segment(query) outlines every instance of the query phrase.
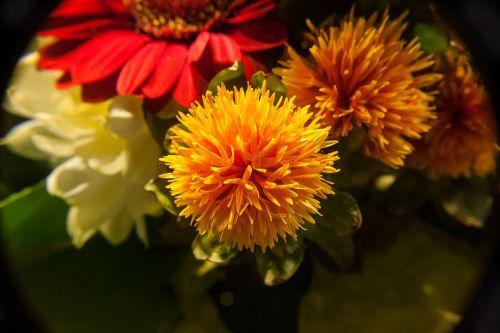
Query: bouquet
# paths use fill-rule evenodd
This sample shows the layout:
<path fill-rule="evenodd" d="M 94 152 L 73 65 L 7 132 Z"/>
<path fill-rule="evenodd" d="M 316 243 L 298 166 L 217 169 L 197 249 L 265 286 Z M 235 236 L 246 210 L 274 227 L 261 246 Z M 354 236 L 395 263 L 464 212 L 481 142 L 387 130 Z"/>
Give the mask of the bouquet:
<path fill-rule="evenodd" d="M 492 178 L 499 149 L 495 121 L 486 90 L 466 45 L 433 5 L 414 3 L 407 8 L 366 1 L 309 4 L 301 1 L 275 0 L 63 0 L 48 18 L 18 64 L 4 101 L 7 122 L 1 153 L 7 164 L 0 205 L 4 242 L 25 295 L 49 331 L 199 332 L 203 331 L 346 332 L 375 331 L 446 332 L 459 322 L 465 299 L 477 271 L 479 234 L 492 204 Z"/>

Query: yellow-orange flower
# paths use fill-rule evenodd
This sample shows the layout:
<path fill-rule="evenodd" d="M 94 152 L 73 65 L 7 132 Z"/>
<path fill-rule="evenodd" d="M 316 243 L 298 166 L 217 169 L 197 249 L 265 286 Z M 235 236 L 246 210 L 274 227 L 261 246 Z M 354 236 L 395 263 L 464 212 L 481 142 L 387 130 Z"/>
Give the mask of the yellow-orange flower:
<path fill-rule="evenodd" d="M 320 204 L 317 198 L 324 198 L 333 192 L 328 182 L 321 175 L 338 171 L 331 165 L 338 159 L 336 151 L 322 155 L 321 150 L 335 143 L 327 140 L 329 128 L 322 128 L 307 107 L 299 108 L 295 106 L 293 99 L 275 100 L 275 96 L 264 87 L 260 89 L 253 88 L 228 90 L 222 85 L 215 96 L 208 92 L 201 103 L 193 104 L 187 114 L 181 113 L 178 118 L 182 125 L 173 128 L 172 154 L 161 159 L 173 171 L 162 176 L 171 182 L 168 186 L 179 207 L 185 207 L 179 215 L 190 217 L 201 235 L 207 233 L 216 235 L 224 242 L 253 250 L 256 244 L 262 248 L 273 247 L 279 236 L 284 239 L 288 235 L 296 240 L 296 232 L 306 222 L 315 223 L 311 215 L 319 212 Z"/>
<path fill-rule="evenodd" d="M 483 176 L 494 170 L 497 151 L 495 122 L 489 101 L 484 86 L 479 83 L 478 76 L 473 70 L 465 54 L 461 52 L 452 50 L 447 52 L 437 64 L 436 69 L 444 74 L 444 80 L 440 82 L 438 86 L 439 94 L 436 101 L 437 111 L 437 119 L 434 120 L 432 129 L 425 135 L 423 139 L 415 143 L 416 150 L 409 159 L 409 165 L 424 170 L 430 178 L 445 176 L 457 177 L 462 176 L 469 177 L 474 174 Z"/>
<path fill-rule="evenodd" d="M 354 11 L 337 27 L 331 27 L 327 30 L 316 28 L 308 21 L 311 32 L 309 36 L 313 43 L 309 50 L 312 62 L 298 55 L 292 48 L 288 47 L 289 59 L 281 62 L 282 68 L 275 68 L 275 73 L 281 76 L 290 96 L 296 96 L 296 101 L 299 106 L 312 105 L 312 111 L 322 117 L 323 125 L 331 127 L 332 137 L 346 136 L 354 126 L 364 126 L 368 134 L 363 145 L 363 152 L 393 167 L 403 166 L 405 156 L 411 153 L 413 148 L 408 139 L 417 139 L 430 128 L 428 123 L 434 116 L 430 103 L 434 100 L 432 95 L 421 90 L 441 79 L 439 74 L 421 72 L 432 65 L 434 61 L 431 55 L 424 56 L 417 39 L 406 42 L 400 37 L 407 26 L 404 22 L 407 12 L 391 22 L 386 9 L 380 21 L 375 13 L 369 19 L 361 18 L 354 19 Z"/>

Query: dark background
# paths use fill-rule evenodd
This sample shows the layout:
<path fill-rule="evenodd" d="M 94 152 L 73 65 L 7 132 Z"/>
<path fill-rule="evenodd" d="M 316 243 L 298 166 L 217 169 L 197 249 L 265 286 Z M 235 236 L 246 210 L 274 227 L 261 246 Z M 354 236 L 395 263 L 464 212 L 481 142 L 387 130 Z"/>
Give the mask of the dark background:
<path fill-rule="evenodd" d="M 497 124 L 500 117 L 500 5 L 492 1 L 436 1 L 440 11 L 456 28 L 472 52 L 475 58 L 491 96 L 497 116 Z M 478 282 L 477 290 L 463 318 L 456 331 L 460 333 L 471 332 L 485 333 L 500 332 L 500 230 L 497 225 L 500 220 L 499 210 L 500 206 L 499 189 L 494 194 L 494 211 L 484 231 L 484 275 Z M 0 58 L 0 91 L 3 95 L 15 63 L 43 20 L 58 2 L 57 0 L 0 0 L 0 43 L 1 47 Z M 20 298 L 10 278 L 3 253 L 0 253 L 0 332 L 41 332 Z M 334 0 L 315 0 L 311 6 L 318 8 L 329 7 Z"/>

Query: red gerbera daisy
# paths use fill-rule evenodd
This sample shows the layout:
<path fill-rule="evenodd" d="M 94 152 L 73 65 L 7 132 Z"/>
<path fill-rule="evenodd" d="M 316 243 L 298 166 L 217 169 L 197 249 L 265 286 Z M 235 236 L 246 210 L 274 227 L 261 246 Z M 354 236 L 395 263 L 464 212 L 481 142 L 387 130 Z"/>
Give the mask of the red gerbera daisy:
<path fill-rule="evenodd" d="M 82 96 L 85 101 L 99 101 L 113 96 L 134 94 L 143 97 L 153 105 L 165 103 L 172 95 L 179 104 L 187 106 L 206 90 L 208 81 L 216 72 L 238 60 L 243 62 L 248 76 L 265 67 L 247 54 L 273 48 L 283 44 L 286 39 L 286 31 L 282 25 L 267 16 L 276 5 L 275 0 L 65 0 L 52 14 L 39 35 L 55 37 L 56 41 L 41 50 L 40 68 L 62 70 L 64 74 L 57 83 L 59 89 L 78 84 L 83 85 Z"/>

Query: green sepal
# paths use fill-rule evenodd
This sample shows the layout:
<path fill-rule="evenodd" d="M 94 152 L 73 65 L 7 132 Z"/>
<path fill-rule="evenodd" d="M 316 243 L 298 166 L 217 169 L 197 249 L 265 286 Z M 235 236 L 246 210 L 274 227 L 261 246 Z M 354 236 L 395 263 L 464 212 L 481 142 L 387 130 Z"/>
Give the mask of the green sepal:
<path fill-rule="evenodd" d="M 430 53 L 434 53 L 445 52 L 450 48 L 449 39 L 446 32 L 437 25 L 433 23 L 427 22 L 421 22 L 415 25 L 414 32 L 414 36 L 417 36 L 423 51 Z"/>
<path fill-rule="evenodd" d="M 252 76 L 251 80 L 251 84 L 253 88 L 262 88 L 265 81 L 266 85 L 266 88 L 270 91 L 275 94 L 276 100 L 277 102 L 280 98 L 284 98 L 287 96 L 287 92 L 286 88 L 279 77 L 277 75 L 270 73 L 266 73 L 259 71 Z"/>
<path fill-rule="evenodd" d="M 192 248 L 193 254 L 196 259 L 201 260 L 208 261 L 217 264 L 227 264 L 231 259 L 235 257 L 238 252 L 235 248 L 227 244 L 220 241 L 217 236 L 206 233 L 202 235 L 197 235 L 192 244 Z"/>
<path fill-rule="evenodd" d="M 208 91 L 211 91 L 215 96 L 217 93 L 217 87 L 224 83 L 224 84 L 228 90 L 232 90 L 233 87 L 242 88 L 246 88 L 247 82 L 245 75 L 245 70 L 242 62 L 237 60 L 234 64 L 216 74 L 208 84 Z"/>
<path fill-rule="evenodd" d="M 175 216 L 179 216 L 180 210 L 175 204 L 175 200 L 171 194 L 169 189 L 166 188 L 167 182 L 166 180 L 158 177 L 156 177 L 149 181 L 145 186 L 145 190 L 152 192 L 156 197 L 159 203 L 166 211 Z"/>
<path fill-rule="evenodd" d="M 268 249 L 264 252 L 259 249 L 255 252 L 258 271 L 263 279 L 264 284 L 268 286 L 274 286 L 282 283 L 291 278 L 300 266 L 303 260 L 305 251 L 303 242 L 300 238 L 299 240 L 289 240 L 285 241 L 281 240 L 272 248 Z"/>

